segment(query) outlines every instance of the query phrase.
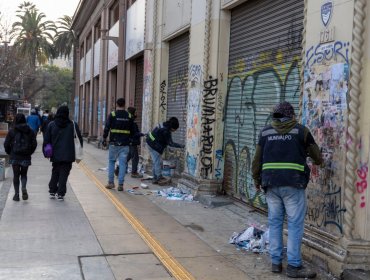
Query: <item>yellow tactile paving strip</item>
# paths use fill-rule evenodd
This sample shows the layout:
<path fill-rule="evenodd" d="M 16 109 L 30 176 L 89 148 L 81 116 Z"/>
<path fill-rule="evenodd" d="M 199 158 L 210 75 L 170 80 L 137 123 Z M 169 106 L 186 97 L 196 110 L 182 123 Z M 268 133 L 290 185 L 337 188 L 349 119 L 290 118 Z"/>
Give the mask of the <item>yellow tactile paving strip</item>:
<path fill-rule="evenodd" d="M 145 227 L 121 202 L 114 194 L 106 189 L 104 185 L 83 162 L 80 162 L 79 166 L 85 173 L 96 185 L 111 201 L 117 209 L 126 219 L 146 243 L 161 262 L 172 275 L 174 278 L 181 280 L 195 280 L 195 278 L 173 257 L 164 247 Z"/>

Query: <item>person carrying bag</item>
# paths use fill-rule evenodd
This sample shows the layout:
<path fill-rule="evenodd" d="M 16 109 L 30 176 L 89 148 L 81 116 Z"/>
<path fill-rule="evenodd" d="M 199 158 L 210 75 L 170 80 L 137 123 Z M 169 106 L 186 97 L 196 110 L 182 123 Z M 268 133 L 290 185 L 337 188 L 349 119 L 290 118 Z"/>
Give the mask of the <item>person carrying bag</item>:
<path fill-rule="evenodd" d="M 45 147 L 50 143 L 52 147 L 52 153 L 50 160 L 52 163 L 52 172 L 49 184 L 49 190 L 50 198 L 53 199 L 57 196 L 58 200 L 62 201 L 67 191 L 66 186 L 67 180 L 74 161 L 76 161 L 76 152 L 80 153 L 82 152 L 76 151 L 83 147 L 83 140 L 78 125 L 69 119 L 69 110 L 67 106 L 60 106 L 58 109 L 54 120 L 48 126 L 45 134 L 43 147 Z M 79 141 L 80 148 L 75 148 L 75 140 Z M 81 160 L 79 155 L 77 160 Z"/>

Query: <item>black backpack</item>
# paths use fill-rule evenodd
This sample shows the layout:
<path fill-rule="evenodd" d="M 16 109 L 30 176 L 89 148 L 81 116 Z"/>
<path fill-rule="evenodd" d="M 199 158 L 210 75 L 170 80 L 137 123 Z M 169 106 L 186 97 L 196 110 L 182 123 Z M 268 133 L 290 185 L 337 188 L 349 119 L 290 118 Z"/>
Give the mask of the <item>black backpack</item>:
<path fill-rule="evenodd" d="M 32 135 L 31 131 L 27 133 L 19 131 L 16 131 L 14 138 L 13 146 L 12 149 L 15 154 L 22 155 L 28 155 L 32 154 L 32 141 L 33 143 Z"/>

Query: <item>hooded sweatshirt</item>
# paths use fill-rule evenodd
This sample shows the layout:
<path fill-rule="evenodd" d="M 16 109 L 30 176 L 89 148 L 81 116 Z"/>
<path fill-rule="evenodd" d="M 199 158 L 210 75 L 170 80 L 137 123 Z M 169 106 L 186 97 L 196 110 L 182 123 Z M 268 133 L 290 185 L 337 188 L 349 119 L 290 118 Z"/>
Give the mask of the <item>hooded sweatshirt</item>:
<path fill-rule="evenodd" d="M 69 118 L 69 110 L 67 106 L 61 106 L 57 111 L 55 116 L 55 120 L 50 123 L 47 128 L 44 138 L 44 142 L 43 147 L 47 144 L 51 144 L 53 148 L 53 154 L 51 158 L 51 162 L 75 162 L 74 130 L 73 124 L 74 124 L 77 136 L 78 137 L 82 148 L 83 140 L 79 128 L 77 124 L 72 122 Z"/>
<path fill-rule="evenodd" d="M 8 133 L 4 142 L 4 146 L 6 153 L 10 155 L 10 159 L 13 160 L 31 160 L 31 156 L 35 150 L 37 146 L 36 136 L 32 129 L 25 123 L 20 123 L 22 124 L 16 124 L 14 128 L 10 129 Z M 26 137 L 31 141 L 30 145 L 31 147 L 30 153 L 27 155 L 20 155 L 13 152 L 12 146 L 14 142 L 15 137 L 17 133 L 21 133 L 26 134 L 30 137 Z"/>

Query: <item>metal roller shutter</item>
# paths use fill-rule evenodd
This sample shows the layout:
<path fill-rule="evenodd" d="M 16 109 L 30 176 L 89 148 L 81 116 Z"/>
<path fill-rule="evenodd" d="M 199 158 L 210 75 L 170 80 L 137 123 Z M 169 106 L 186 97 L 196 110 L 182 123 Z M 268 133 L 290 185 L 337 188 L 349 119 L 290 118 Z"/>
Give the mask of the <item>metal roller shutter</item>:
<path fill-rule="evenodd" d="M 187 101 L 188 70 L 189 56 L 189 32 L 179 36 L 169 42 L 169 58 L 168 81 L 168 91 L 167 114 L 167 118 L 174 117 L 178 118 L 180 127 L 177 132 L 172 135 L 173 141 L 181 144 L 185 144 L 186 135 Z"/>
<path fill-rule="evenodd" d="M 225 170 L 231 176 L 225 177 L 224 187 L 227 193 L 247 202 L 256 207 L 264 209 L 266 205 L 265 197 L 260 193 L 256 194 L 251 172 L 251 162 L 253 158 L 260 130 L 269 122 L 270 112 L 274 105 L 280 101 L 286 100 L 291 102 L 298 115 L 300 90 L 300 64 L 304 1 L 298 0 L 251 0 L 231 10 L 231 21 L 228 88 L 226 103 L 225 128 L 224 132 Z"/>

